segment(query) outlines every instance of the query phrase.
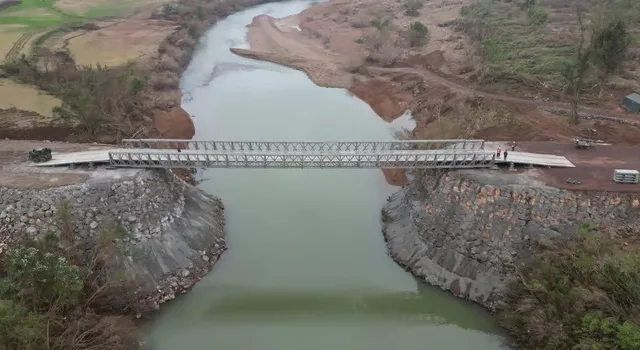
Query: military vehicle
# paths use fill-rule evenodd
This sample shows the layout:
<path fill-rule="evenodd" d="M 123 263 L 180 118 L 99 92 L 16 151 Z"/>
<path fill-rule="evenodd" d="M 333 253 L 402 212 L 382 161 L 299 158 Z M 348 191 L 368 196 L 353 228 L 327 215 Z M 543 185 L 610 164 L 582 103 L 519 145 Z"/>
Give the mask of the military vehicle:
<path fill-rule="evenodd" d="M 576 148 L 581 149 L 586 149 L 594 147 L 594 145 L 592 142 L 585 140 L 581 140 L 576 138 L 575 140 Z"/>
<path fill-rule="evenodd" d="M 32 162 L 39 163 L 50 161 L 52 159 L 51 150 L 50 148 L 38 148 L 40 149 L 35 149 L 30 152 L 29 153 L 29 158 Z"/>

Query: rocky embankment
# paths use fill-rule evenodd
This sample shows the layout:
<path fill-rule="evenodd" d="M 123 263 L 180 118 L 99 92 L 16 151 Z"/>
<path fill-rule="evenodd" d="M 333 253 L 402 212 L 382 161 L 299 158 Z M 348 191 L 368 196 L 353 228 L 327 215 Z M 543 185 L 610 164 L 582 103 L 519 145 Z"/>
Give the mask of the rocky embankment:
<path fill-rule="evenodd" d="M 506 283 L 516 276 L 516 267 L 530 258 L 538 245 L 549 245 L 555 237 L 567 237 L 576 232 L 582 224 L 589 223 L 603 230 L 609 230 L 618 234 L 635 233 L 640 226 L 640 194 L 630 193 L 584 192 L 561 190 L 534 183 L 527 174 L 464 170 L 437 175 L 417 176 L 402 190 L 390 198 L 382 214 L 384 233 L 390 255 L 414 274 L 431 284 L 492 309 L 499 304 Z"/>
<path fill-rule="evenodd" d="M 101 233 L 116 224 L 127 231 L 123 240 L 123 252 L 120 266 L 133 275 L 141 288 L 141 302 L 156 308 L 161 303 L 172 299 L 178 294 L 186 291 L 208 272 L 225 249 L 223 205 L 220 200 L 184 183 L 168 171 L 160 170 L 108 170 L 100 169 L 85 183 L 39 190 L 10 188 L 0 188 L 0 249 L 5 249 L 15 243 L 27 239 L 31 239 L 50 233 L 61 234 L 61 205 L 68 208 L 68 222 L 72 223 L 78 244 L 86 251 L 92 249 Z"/>

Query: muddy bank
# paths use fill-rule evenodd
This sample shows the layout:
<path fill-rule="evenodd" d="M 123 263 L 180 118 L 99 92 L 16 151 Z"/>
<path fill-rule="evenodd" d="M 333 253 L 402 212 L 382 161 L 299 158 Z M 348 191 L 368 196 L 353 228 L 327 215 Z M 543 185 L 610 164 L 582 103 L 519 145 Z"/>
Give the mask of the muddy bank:
<path fill-rule="evenodd" d="M 365 42 L 367 37 L 375 34 L 375 29 L 368 23 L 376 17 L 368 14 L 371 4 L 363 3 L 359 5 L 363 10 L 357 17 L 361 24 L 349 25 L 349 18 L 354 5 L 344 1 L 330 1 L 316 4 L 296 15 L 278 19 L 265 15 L 257 16 L 249 26 L 247 38 L 251 49 L 232 49 L 232 52 L 245 57 L 263 60 L 287 66 L 305 72 L 315 84 L 325 87 L 346 88 L 353 94 L 370 105 L 379 116 L 388 122 L 403 114 L 412 101 L 412 94 L 404 91 L 401 80 L 385 77 L 368 70 L 368 66 L 378 66 L 379 62 L 365 62 L 368 54 Z"/>
<path fill-rule="evenodd" d="M 571 237 L 583 223 L 590 223 L 603 230 L 621 234 L 636 232 L 640 227 L 640 197 L 636 194 L 567 191 L 544 186 L 534 181 L 526 174 L 513 174 L 483 171 L 455 171 L 437 176 L 416 177 L 401 191 L 392 196 L 383 210 L 383 229 L 389 253 L 395 260 L 420 278 L 455 295 L 478 303 L 492 310 L 500 303 L 506 283 L 516 277 L 516 266 L 527 261 L 538 244 L 549 244 L 551 237 Z"/>

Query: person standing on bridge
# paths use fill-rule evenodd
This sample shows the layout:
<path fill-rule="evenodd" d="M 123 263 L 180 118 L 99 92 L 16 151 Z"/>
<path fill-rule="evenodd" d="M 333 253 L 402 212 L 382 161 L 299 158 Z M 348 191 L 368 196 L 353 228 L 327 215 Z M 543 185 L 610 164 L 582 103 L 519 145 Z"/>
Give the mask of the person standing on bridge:
<path fill-rule="evenodd" d="M 501 154 L 502 151 L 500 146 L 498 146 L 497 150 L 496 154 L 497 152 L 497 157 L 500 158 Z"/>
<path fill-rule="evenodd" d="M 504 152 L 504 161 L 508 160 L 507 159 L 508 152 L 506 149 Z"/>
<path fill-rule="evenodd" d="M 511 143 L 511 150 L 514 151 L 515 151 L 516 143 L 517 142 L 513 141 Z"/>

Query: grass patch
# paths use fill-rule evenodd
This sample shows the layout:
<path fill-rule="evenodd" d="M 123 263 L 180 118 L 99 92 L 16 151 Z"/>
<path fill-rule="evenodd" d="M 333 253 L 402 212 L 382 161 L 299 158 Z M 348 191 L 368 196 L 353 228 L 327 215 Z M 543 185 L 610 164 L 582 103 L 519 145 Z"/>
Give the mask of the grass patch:
<path fill-rule="evenodd" d="M 49 121 L 53 118 L 53 114 L 52 110 L 62 104 L 60 100 L 37 89 L 37 88 L 19 84 L 7 79 L 0 79 L 0 109 L 16 108 L 21 110 L 32 111 L 37 113 L 46 118 L 42 121 Z"/>
<path fill-rule="evenodd" d="M 538 88 L 542 86 L 559 91 L 564 89 L 568 83 L 564 74 L 566 69 L 575 59 L 575 53 L 579 32 L 574 6 L 559 7 L 549 1 L 526 2 L 528 7 L 521 1 L 485 0 L 476 0 L 471 4 L 463 7 L 456 27 L 470 36 L 476 43 L 482 61 L 482 68 L 476 72 L 473 78 L 484 84 L 499 82 L 509 82 Z M 640 13 L 640 2 L 628 0 L 610 0 L 605 7 L 591 9 L 594 11 L 584 16 L 596 16 L 599 12 L 607 13 L 608 17 L 625 20 L 636 41 L 640 37 L 638 17 Z M 596 69 L 590 72 L 585 81 L 595 86 L 599 81 L 600 72 Z"/>
<path fill-rule="evenodd" d="M 543 82 L 552 85 L 559 86 L 563 84 L 562 69 L 573 57 L 574 45 L 551 37 L 546 30 L 548 15 L 545 9 L 539 8 L 523 9 L 515 3 L 509 3 L 492 0 L 479 0 L 468 6 L 465 6 L 461 12 L 462 18 L 459 22 L 459 28 L 466 32 L 479 43 L 481 56 L 485 59 L 485 71 L 483 79 L 490 80 L 506 76 L 527 81 Z"/>
<path fill-rule="evenodd" d="M 429 124 L 425 131 L 420 133 L 420 139 L 466 139 L 475 138 L 478 133 L 488 128 L 497 127 L 507 127 L 517 122 L 512 112 L 507 108 L 499 104 L 486 104 L 470 99 L 459 103 L 453 108 L 444 113 L 440 113 L 436 114 L 435 120 Z"/>
<path fill-rule="evenodd" d="M 566 241 L 539 241 L 540 250 L 529 265 L 519 273 L 519 279 L 510 286 L 505 308 L 499 312 L 500 323 L 509 330 L 524 347 L 530 349 L 610 349 L 631 350 L 640 349 L 640 246 L 627 243 L 620 239 L 598 232 L 588 225 L 584 225 L 575 237 Z"/>
<path fill-rule="evenodd" d="M 38 28 L 58 25 L 64 22 L 77 20 L 81 18 L 74 14 L 65 12 L 56 7 L 53 0 L 22 0 L 20 4 L 0 12 L 0 21 L 4 24 L 18 24 L 27 26 L 33 28 Z"/>

